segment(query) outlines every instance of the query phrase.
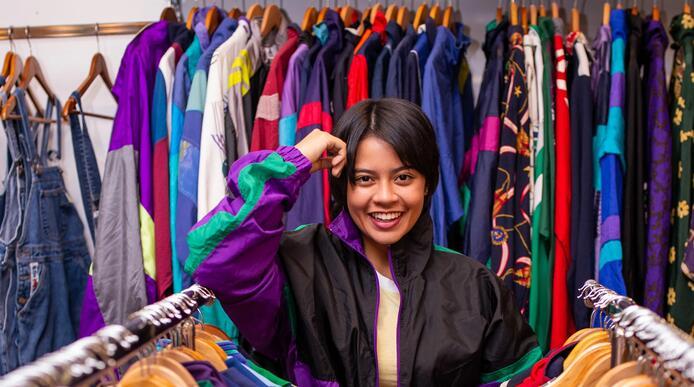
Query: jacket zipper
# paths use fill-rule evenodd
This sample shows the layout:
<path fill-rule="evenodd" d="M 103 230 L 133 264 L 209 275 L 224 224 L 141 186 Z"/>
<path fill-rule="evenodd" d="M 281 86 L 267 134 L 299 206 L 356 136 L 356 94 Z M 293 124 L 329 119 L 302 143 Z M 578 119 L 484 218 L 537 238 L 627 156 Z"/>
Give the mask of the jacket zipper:
<path fill-rule="evenodd" d="M 392 256 L 390 246 L 388 249 L 388 257 L 391 275 L 398 291 L 399 297 L 399 301 L 398 314 L 396 320 L 397 323 L 396 328 L 396 386 L 400 385 L 399 381 L 400 377 L 400 327 L 401 323 L 400 320 L 402 305 L 402 293 L 396 277 L 394 271 Z"/>
<path fill-rule="evenodd" d="M 377 271 L 373 265 L 364 254 L 362 254 L 357 250 L 355 251 L 363 257 L 372 269 L 375 277 L 376 289 L 376 308 L 374 320 L 373 325 L 374 354 L 375 358 L 375 367 L 376 373 L 375 382 L 375 386 L 379 387 L 379 369 L 378 365 L 377 342 L 378 318 L 378 312 L 380 304 L 380 286 Z"/>

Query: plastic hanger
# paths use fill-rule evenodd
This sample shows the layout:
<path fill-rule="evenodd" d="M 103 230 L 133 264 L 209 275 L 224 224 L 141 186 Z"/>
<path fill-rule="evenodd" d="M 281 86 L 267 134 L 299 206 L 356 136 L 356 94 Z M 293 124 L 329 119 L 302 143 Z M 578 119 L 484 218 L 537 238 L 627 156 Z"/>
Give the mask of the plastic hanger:
<path fill-rule="evenodd" d="M 256 18 L 259 18 L 263 16 L 263 7 L 258 3 L 254 3 L 256 4 L 251 5 L 246 12 L 246 18 L 250 20 L 252 20 Z"/>
<path fill-rule="evenodd" d="M 97 52 L 92 58 L 89 71 L 87 76 L 77 88 L 77 92 L 82 96 L 84 96 L 86 92 L 96 79 L 100 77 L 115 100 L 115 97 L 112 92 L 113 85 L 111 81 L 105 59 L 101 53 Z M 65 104 L 62 112 L 62 116 L 67 119 L 69 115 L 75 112 L 77 103 L 74 97 L 70 96 Z M 114 118 L 91 113 L 84 112 L 85 115 L 96 116 L 100 118 L 112 119 Z"/>
<path fill-rule="evenodd" d="M 571 26 L 572 32 L 576 33 L 580 32 L 580 13 L 577 6 L 577 0 L 574 0 L 573 6 L 571 12 Z"/>
<path fill-rule="evenodd" d="M 193 28 L 194 18 L 197 13 L 199 9 L 199 7 L 195 6 L 193 6 L 190 10 L 187 16 L 186 21 L 186 25 L 187 29 L 191 30 Z"/>
<path fill-rule="evenodd" d="M 165 20 L 173 23 L 178 22 L 178 17 L 177 17 L 175 9 L 173 7 L 169 6 L 170 7 L 165 7 L 162 11 L 160 15 L 160 21 L 161 21 Z"/>
<path fill-rule="evenodd" d="M 261 25 L 261 36 L 264 38 L 268 36 L 273 30 L 279 29 L 282 24 L 283 20 L 283 16 L 281 11 L 279 7 L 275 4 L 271 4 L 265 8 Z"/>
<path fill-rule="evenodd" d="M 396 21 L 398 13 L 398 7 L 395 3 L 388 5 L 385 12 L 385 17 L 388 22 L 392 21 Z"/>
<path fill-rule="evenodd" d="M 594 345 L 602 343 L 609 343 L 609 336 L 606 330 L 600 330 L 602 331 L 592 333 L 588 335 L 584 338 L 578 343 L 567 357 L 564 362 L 564 369 L 568 368 L 581 354 Z"/>
<path fill-rule="evenodd" d="M 301 31 L 310 31 L 316 23 L 318 12 L 314 6 L 310 6 L 306 8 L 301 24 Z"/>
<path fill-rule="evenodd" d="M 212 6 L 208 11 L 205 18 L 205 25 L 209 34 L 211 37 L 218 27 L 222 20 L 222 16 L 220 10 L 216 6 Z"/>
<path fill-rule="evenodd" d="M 428 7 L 426 3 L 421 3 L 418 7 L 416 11 L 413 23 L 413 25 L 415 29 L 425 22 L 426 18 L 426 15 L 428 15 Z"/>
<path fill-rule="evenodd" d="M 40 66 L 36 58 L 30 55 L 25 61 L 19 82 L 19 87 L 26 90 L 30 82 L 35 78 L 50 100 L 57 100 L 55 95 L 48 85 L 44 77 Z M 2 110 L 2 115 L 3 119 L 8 119 L 10 116 L 16 105 L 16 98 L 13 94 L 8 100 Z"/>
<path fill-rule="evenodd" d="M 437 26 L 441 25 L 442 21 L 442 16 L 443 16 L 441 8 L 438 2 L 430 9 L 429 15 L 434 21 Z"/>
<path fill-rule="evenodd" d="M 632 361 L 623 363 L 613 368 L 608 371 L 596 382 L 595 387 L 611 387 L 621 380 L 627 379 L 632 377 L 637 376 L 641 373 L 639 365 L 637 361 Z"/>

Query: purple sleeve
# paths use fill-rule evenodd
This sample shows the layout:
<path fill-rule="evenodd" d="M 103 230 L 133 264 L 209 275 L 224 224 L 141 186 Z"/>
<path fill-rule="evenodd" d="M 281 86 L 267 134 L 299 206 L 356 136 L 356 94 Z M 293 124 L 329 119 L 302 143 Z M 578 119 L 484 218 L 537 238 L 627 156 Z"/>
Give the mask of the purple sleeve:
<path fill-rule="evenodd" d="M 226 197 L 209 213 L 195 225 L 188 235 L 190 254 L 186 262 L 186 271 L 193 274 L 195 281 L 213 291 L 230 317 L 244 337 L 261 353 L 274 358 L 284 356 L 289 340 L 289 326 L 283 306 L 283 290 L 285 283 L 277 257 L 277 253 L 284 228 L 282 220 L 284 212 L 290 208 L 296 199 L 300 188 L 309 177 L 311 163 L 297 148 L 284 146 L 275 152 L 265 151 L 252 152 L 242 157 L 233 164 L 227 179 L 228 185 L 234 198 Z"/>

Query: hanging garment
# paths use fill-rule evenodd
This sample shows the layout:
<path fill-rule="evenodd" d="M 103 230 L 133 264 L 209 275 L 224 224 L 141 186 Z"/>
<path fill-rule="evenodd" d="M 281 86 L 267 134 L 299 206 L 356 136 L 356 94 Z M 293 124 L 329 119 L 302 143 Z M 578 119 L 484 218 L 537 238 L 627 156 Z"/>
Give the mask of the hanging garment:
<path fill-rule="evenodd" d="M 372 81 L 375 63 L 377 58 L 383 47 L 382 42 L 385 37 L 386 21 L 383 12 L 379 12 L 376 17 L 372 26 L 366 33 L 368 37 L 362 35 L 362 40 L 366 39 L 362 46 L 356 45 L 357 51 L 354 56 L 349 69 L 348 78 L 348 94 L 346 107 L 348 109 L 356 103 L 369 98 L 370 86 Z"/>
<path fill-rule="evenodd" d="M 188 47 L 194 34 L 186 28 L 180 30 L 179 34 L 160 60 L 154 83 L 151 118 L 153 157 L 153 163 L 156 167 L 153 171 L 153 213 L 156 269 L 157 275 L 157 294 L 160 299 L 172 293 L 173 289 L 174 275 L 180 281 L 180 266 L 173 263 L 171 233 L 169 177 L 169 154 L 171 127 L 171 116 L 174 74 L 177 61 L 182 54 L 184 48 Z"/>
<path fill-rule="evenodd" d="M 626 68 L 625 74 L 626 78 L 625 93 L 626 100 L 624 113 L 625 121 L 624 145 L 625 149 L 625 169 L 623 195 L 623 217 L 621 233 L 623 242 L 623 264 L 622 271 L 628 296 L 634 299 L 637 303 L 642 304 L 644 299 L 644 285 L 646 257 L 646 200 L 647 195 L 646 186 L 646 143 L 644 123 L 646 119 L 646 112 L 643 105 L 644 97 L 641 81 L 641 64 L 643 55 L 642 32 L 644 22 L 640 15 L 629 12 L 627 16 L 628 33 L 625 62 Z"/>
<path fill-rule="evenodd" d="M 195 29 L 195 34 L 193 40 L 178 62 L 174 77 L 171 113 L 171 136 L 169 156 L 169 189 L 170 221 L 174 291 L 179 292 L 192 284 L 192 279 L 183 269 L 186 257 L 179 257 L 177 253 L 179 244 L 185 243 L 185 240 L 179 241 L 176 224 L 178 193 L 178 174 L 181 136 L 182 136 L 185 117 L 185 113 L 191 85 L 197 63 L 203 50 L 208 46 L 203 47 L 200 42 L 209 40 L 200 38 L 207 35 L 207 28 Z"/>
<path fill-rule="evenodd" d="M 470 213 L 467 219 L 464 241 L 465 253 L 483 264 L 487 263 L 491 255 L 491 241 L 489 237 L 491 228 L 491 210 L 493 199 L 492 187 L 497 166 L 501 117 L 500 104 L 503 81 L 504 57 L 507 38 L 506 31 L 509 23 L 503 22 L 497 26 L 494 21 L 489 24 L 483 48 L 487 59 L 475 113 L 475 132 L 472 139 L 472 144 L 465 164 L 469 167 L 462 169 L 471 175 L 471 190 Z"/>
<path fill-rule="evenodd" d="M 295 145 L 296 129 L 301 92 L 301 70 L 303 63 L 307 58 L 309 53 L 309 46 L 312 40 L 309 34 L 303 33 L 300 38 L 301 42 L 294 53 L 289 60 L 286 78 L 283 87 L 279 126 L 279 145 Z"/>
<path fill-rule="evenodd" d="M 405 93 L 407 86 L 408 79 L 407 66 L 407 60 L 413 46 L 417 39 L 417 34 L 412 26 L 408 25 L 404 36 L 400 42 L 394 47 L 388 67 L 385 94 L 386 97 L 394 97 L 404 99 L 408 99 Z"/>
<path fill-rule="evenodd" d="M 0 154 L 6 155 L 6 157 L 0 155 L 0 224 L 3 218 L 5 204 L 4 204 L 6 188 L 5 183 L 6 183 L 5 179 L 9 172 L 9 159 L 10 157 L 7 138 L 5 129 L 6 125 L 4 121 L 0 121 Z M 8 97 L 4 92 L 4 88 L 6 81 L 4 76 L 0 75 L 0 106 L 4 105 Z"/>
<path fill-rule="evenodd" d="M 670 130 L 670 119 L 668 111 L 667 92 L 665 69 L 665 53 L 668 46 L 668 37 L 661 21 L 648 20 L 644 39 L 647 56 L 645 75 L 647 110 L 647 119 L 646 123 L 649 161 L 648 188 L 648 212 L 647 243 L 644 294 L 644 305 L 662 317 L 664 313 L 664 303 L 666 295 L 666 271 L 668 258 L 670 227 L 670 213 L 672 194 L 672 134 Z"/>
<path fill-rule="evenodd" d="M 385 38 L 386 42 L 383 48 L 376 58 L 374 65 L 372 80 L 370 84 L 370 98 L 383 98 L 386 94 L 386 87 L 388 76 L 388 68 L 393 51 L 402 39 L 404 32 L 395 20 L 392 20 L 387 23 L 385 33 Z"/>
<path fill-rule="evenodd" d="M 98 214 L 99 205 L 99 201 L 101 194 L 101 178 L 96 159 L 90 135 L 84 117 L 79 91 L 74 91 L 70 96 L 76 100 L 77 112 L 69 116 L 69 120 L 71 131 L 71 137 L 76 166 L 85 218 L 88 228 L 88 236 L 93 244 L 95 236 L 95 226 Z"/>
<path fill-rule="evenodd" d="M 319 129 L 331 133 L 333 128 L 333 122 L 331 114 L 328 75 L 334 64 L 335 55 L 342 49 L 342 35 L 344 28 L 338 13 L 333 11 L 327 11 L 323 24 L 328 28 L 328 37 L 317 56 L 312 69 L 304 103 L 300 110 L 297 125 L 297 143 L 315 129 Z M 320 173 L 312 174 L 308 182 L 302 188 L 298 199 L 294 206 L 287 214 L 287 228 L 292 229 L 308 223 L 329 223 L 331 216 L 330 211 L 329 170 L 325 169 Z"/>
<path fill-rule="evenodd" d="M 57 121 L 54 131 L 50 124 L 30 125 L 24 90 L 16 87 L 14 94 L 17 104 L 16 113 L 21 117 L 7 127 L 13 164 L 8 181 L 8 200 L 1 231 L 3 237 L 2 252 L 2 277 L 3 297 L 0 319 L 4 322 L 1 327 L 0 375 L 10 371 L 15 367 L 27 364 L 45 354 L 56 350 L 74 341 L 79 329 L 80 310 L 88 275 L 88 268 L 91 262 L 85 239 L 83 225 L 74 206 L 68 199 L 60 168 L 49 164 L 49 158 L 60 158 L 61 121 L 59 101 L 48 101 L 44 115 Z M 49 142 L 57 142 L 57 151 L 47 149 Z"/>
<path fill-rule="evenodd" d="M 232 64 L 234 60 L 246 45 L 251 35 L 251 30 L 248 20 L 240 19 L 236 28 L 230 37 L 217 47 L 212 55 L 207 80 L 207 84 L 200 139 L 200 156 L 197 189 L 197 219 L 201 219 L 209 211 L 226 195 L 226 172 L 228 168 L 228 155 L 227 137 L 225 131 L 225 120 L 227 113 L 227 96 L 230 86 L 229 77 L 232 71 Z M 182 238 L 184 234 L 179 234 Z"/>
<path fill-rule="evenodd" d="M 95 254 L 92 269 L 93 276 L 87 286 L 81 322 L 80 335 L 89 335 L 106 323 L 124 323 L 130 314 L 156 299 L 154 248 L 152 228 L 152 165 L 151 112 L 152 94 L 157 68 L 161 57 L 171 44 L 169 23 L 162 21 L 150 25 L 140 32 L 127 47 L 112 91 L 118 100 L 118 109 L 116 113 L 105 167 L 100 204 L 99 224 L 96 230 Z M 143 256 L 145 250 L 152 255 Z"/>
<path fill-rule="evenodd" d="M 694 217 L 690 216 L 690 235 L 688 240 L 684 258 L 681 267 L 682 272 L 690 281 L 694 281 Z"/>
<path fill-rule="evenodd" d="M 531 241 L 533 257 L 533 263 L 531 268 L 530 307 L 529 321 L 531 326 L 535 328 L 541 348 L 545 351 L 549 348 L 549 340 L 550 318 L 552 310 L 552 274 L 554 239 L 554 136 L 554 116 L 552 92 L 553 51 L 552 46 L 552 39 L 554 35 L 554 25 L 550 18 L 541 17 L 536 26 L 530 28 L 539 35 L 540 43 L 538 50 L 535 54 L 535 65 L 540 91 L 537 96 L 542 96 L 542 107 L 538 109 L 541 114 L 543 146 L 534 148 L 536 155 L 534 170 L 535 176 L 541 175 L 541 184 L 536 180 L 535 190 L 541 205 L 535 209 L 540 209 L 540 213 L 533 212 Z M 541 185 L 541 190 L 536 186 Z"/>
<path fill-rule="evenodd" d="M 610 23 L 612 35 L 611 58 L 610 66 L 611 72 L 611 79 L 608 120 L 606 127 L 599 126 L 597 136 L 597 148 L 595 156 L 599 163 L 600 214 L 599 244 L 600 250 L 598 257 L 600 283 L 622 295 L 626 293 L 622 270 L 621 216 L 622 210 L 624 135 L 624 117 L 623 113 L 625 84 L 624 62 L 626 31 L 626 11 L 617 9 L 611 12 Z"/>
<path fill-rule="evenodd" d="M 688 333 L 694 332 L 694 283 L 681 271 L 686 248 L 687 239 L 692 231 L 690 221 L 694 187 L 694 172 L 692 168 L 692 160 L 694 136 L 694 72 L 694 18 L 688 14 L 681 14 L 674 18 L 670 28 L 670 32 L 677 44 L 671 79 L 672 122 L 673 136 L 673 175 L 672 229 L 669 256 L 666 319 Z"/>
<path fill-rule="evenodd" d="M 434 44 L 437 28 L 433 18 L 427 17 L 423 25 L 418 28 L 418 37 L 407 57 L 405 71 L 405 86 L 403 94 L 403 98 L 419 105 L 421 105 L 424 68 Z"/>
<path fill-rule="evenodd" d="M 267 80 L 264 86 L 262 95 L 258 103 L 258 107 L 255 120 L 253 126 L 251 146 L 252 151 L 264 149 L 276 149 L 279 145 L 279 130 L 278 126 L 279 122 L 281 105 L 281 94 L 290 58 L 296 49 L 299 43 L 299 31 L 297 26 L 292 25 L 287 28 L 287 40 L 281 47 L 272 61 Z"/>
<path fill-rule="evenodd" d="M 294 147 L 280 147 L 276 152 L 262 151 L 251 153 L 233 164 L 229 180 L 235 199 L 226 198 L 192 230 L 188 237 L 192 251 L 186 267 L 200 284 L 212 290 L 223 303 L 249 342 L 261 353 L 271 358 L 288 360 L 285 368 L 297 385 L 376 385 L 378 380 L 375 335 L 378 286 L 375 272 L 365 259 L 359 230 L 346 211 L 337 216 L 328 229 L 321 225 L 311 225 L 287 234 L 281 226 L 283 213 L 296 199 L 300 186 L 308 180 L 311 163 Z M 472 259 L 433 247 L 433 228 L 428 212 L 424 210 L 413 229 L 391 249 L 394 280 L 402 296 L 399 321 L 398 385 L 428 384 L 453 385 L 508 379 L 542 357 L 531 331 L 514 308 L 511 295 L 492 273 Z M 456 337 L 457 345 L 441 338 L 443 331 L 451 331 L 444 337 Z M 453 303 L 440 296 L 441 292 L 457 296 Z M 427 319 L 421 312 L 417 305 L 427 305 Z M 444 322 L 452 319 L 462 323 L 453 326 Z M 287 316 L 299 316 L 293 326 Z M 235 285 L 229 286 L 229 276 L 233 273 Z M 451 287 L 459 290 L 451 293 L 444 290 Z M 473 309 L 459 307 L 450 305 L 466 305 Z"/>
<path fill-rule="evenodd" d="M 583 33 L 571 33 L 567 38 L 566 49 L 570 53 L 571 69 L 570 95 L 571 123 L 570 127 L 572 196 L 571 207 L 571 261 L 567 278 L 569 297 L 576 329 L 589 328 L 591 310 L 585 306 L 584 301 L 579 298 L 579 290 L 586 281 L 594 277 L 594 231 L 595 223 L 593 206 L 594 202 L 592 133 L 593 129 L 593 102 L 591 88 L 590 60 L 587 50 L 587 41 Z"/>
<path fill-rule="evenodd" d="M 354 54 L 354 50 L 359 38 L 356 30 L 349 28 L 345 28 L 343 34 L 343 43 L 341 52 L 337 54 L 330 78 L 332 90 L 331 89 L 333 112 L 333 120 L 336 124 L 346 109 L 348 90 L 348 74 Z M 282 144 L 285 145 L 294 145 L 292 144 Z"/>
<path fill-rule="evenodd" d="M 513 292 L 516 307 L 523 314 L 527 313 L 531 266 L 530 247 L 530 177 L 529 173 L 530 147 L 527 84 L 525 78 L 525 61 L 522 44 L 522 27 L 512 26 L 508 29 L 510 49 L 506 70 L 503 98 L 503 124 L 500 131 L 498 165 L 496 175 L 491 230 L 491 269 Z"/>
<path fill-rule="evenodd" d="M 600 275 L 600 262 L 599 262 L 601 243 L 601 205 L 600 182 L 601 178 L 600 169 L 600 161 L 598 157 L 599 152 L 602 146 L 600 142 L 604 133 L 607 131 L 610 101 L 610 89 L 611 79 L 610 75 L 611 30 L 609 25 L 601 25 L 597 35 L 593 42 L 593 51 L 596 59 L 592 64 L 591 72 L 592 76 L 591 80 L 592 86 L 594 104 L 594 122 L 595 128 L 593 142 L 593 152 L 594 158 L 593 163 L 594 187 L 596 192 L 594 208 L 596 212 L 595 218 L 595 260 L 594 279 L 598 282 Z"/>
<path fill-rule="evenodd" d="M 563 40 L 563 21 L 558 18 L 553 19 L 554 27 L 555 87 L 555 133 L 556 163 L 554 213 L 554 259 L 552 288 L 552 323 L 550 348 L 557 348 L 562 345 L 569 336 L 575 329 L 571 311 L 571 304 L 573 300 L 568 300 L 569 292 L 567 282 L 567 276 L 571 260 L 571 202 L 572 198 L 570 125 L 571 121 L 568 101 L 567 82 L 567 68 Z"/>

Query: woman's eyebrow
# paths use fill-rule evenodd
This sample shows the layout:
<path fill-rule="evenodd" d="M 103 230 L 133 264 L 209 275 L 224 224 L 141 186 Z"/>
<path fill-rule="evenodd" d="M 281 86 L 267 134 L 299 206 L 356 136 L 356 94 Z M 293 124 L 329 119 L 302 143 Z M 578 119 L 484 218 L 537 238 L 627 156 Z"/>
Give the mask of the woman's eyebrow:
<path fill-rule="evenodd" d="M 356 168 L 353 173 L 361 173 L 376 174 L 376 172 L 372 170 L 364 168 Z M 399 167 L 391 170 L 390 173 L 393 174 L 403 171 L 403 170 L 412 169 L 412 167 L 408 166 L 401 166 Z"/>

